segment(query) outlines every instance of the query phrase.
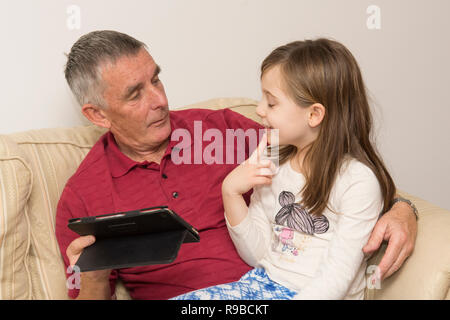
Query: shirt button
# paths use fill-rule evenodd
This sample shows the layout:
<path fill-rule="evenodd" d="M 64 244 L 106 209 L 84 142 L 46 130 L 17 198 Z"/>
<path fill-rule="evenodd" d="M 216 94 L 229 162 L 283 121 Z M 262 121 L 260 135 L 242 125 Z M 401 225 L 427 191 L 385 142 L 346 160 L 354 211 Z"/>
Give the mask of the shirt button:
<path fill-rule="evenodd" d="M 174 199 L 178 198 L 178 192 L 173 192 L 172 194 L 173 198 L 176 198 Z"/>
<path fill-rule="evenodd" d="M 168 178 L 166 174 L 163 173 L 162 176 L 163 179 L 167 179 Z"/>

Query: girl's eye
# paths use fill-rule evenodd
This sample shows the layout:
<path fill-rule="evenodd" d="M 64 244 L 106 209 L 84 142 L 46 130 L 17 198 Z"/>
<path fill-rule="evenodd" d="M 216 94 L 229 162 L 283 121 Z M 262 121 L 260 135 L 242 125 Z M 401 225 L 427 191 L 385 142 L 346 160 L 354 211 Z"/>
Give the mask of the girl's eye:
<path fill-rule="evenodd" d="M 268 107 L 271 108 L 275 105 L 273 104 L 269 104 L 268 102 Z"/>

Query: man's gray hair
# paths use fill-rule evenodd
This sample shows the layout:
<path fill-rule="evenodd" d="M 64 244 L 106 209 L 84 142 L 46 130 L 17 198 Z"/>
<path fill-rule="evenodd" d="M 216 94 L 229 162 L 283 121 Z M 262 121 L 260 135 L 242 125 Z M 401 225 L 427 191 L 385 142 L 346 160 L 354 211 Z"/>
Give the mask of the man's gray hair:
<path fill-rule="evenodd" d="M 103 97 L 103 92 L 105 87 L 102 81 L 102 68 L 108 63 L 115 63 L 120 57 L 137 55 L 142 48 L 147 48 L 145 44 L 128 35 L 114 31 L 105 30 L 103 31 L 94 31 L 82 36 L 73 46 L 69 54 L 67 55 L 68 59 L 65 69 L 65 77 L 74 95 L 81 106 L 88 103 L 96 105 L 103 108 L 107 107 Z"/>

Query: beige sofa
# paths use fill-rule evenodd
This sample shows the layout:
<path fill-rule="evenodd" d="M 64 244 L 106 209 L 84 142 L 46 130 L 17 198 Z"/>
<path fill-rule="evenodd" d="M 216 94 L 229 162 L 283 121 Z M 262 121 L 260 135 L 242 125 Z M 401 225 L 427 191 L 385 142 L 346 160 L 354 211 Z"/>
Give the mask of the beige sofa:
<path fill-rule="evenodd" d="M 74 173 L 80 163 L 92 146 L 105 131 L 92 126 L 74 128 L 44 129 L 6 135 L 0 135 L 0 299 L 67 299 L 66 280 L 64 267 L 54 232 L 56 206 L 67 179 Z M 398 272 L 382 283 L 380 289 L 366 289 L 366 299 L 450 299 L 450 213 L 414 196 L 404 194 L 417 205 L 420 215 L 417 240 L 415 251 Z M 237 98 L 235 99 L 216 99 L 189 106 L 216 109 L 228 107 L 257 121 L 255 113 L 255 100 Z M 116 293 L 119 299 L 129 298 L 124 286 L 120 284 Z M 375 265 L 383 253 L 382 250 L 369 261 L 369 265 Z"/>

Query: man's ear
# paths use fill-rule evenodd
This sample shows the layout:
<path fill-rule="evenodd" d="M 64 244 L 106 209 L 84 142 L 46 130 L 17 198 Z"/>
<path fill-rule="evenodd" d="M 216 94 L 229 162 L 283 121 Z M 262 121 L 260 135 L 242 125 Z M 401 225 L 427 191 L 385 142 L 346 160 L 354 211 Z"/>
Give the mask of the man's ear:
<path fill-rule="evenodd" d="M 309 107 L 310 112 L 308 122 L 310 127 L 314 128 L 320 125 L 324 118 L 326 111 L 325 107 L 321 104 L 319 103 L 315 103 Z"/>
<path fill-rule="evenodd" d="M 82 106 L 82 112 L 85 117 L 92 123 L 98 126 L 108 129 L 110 129 L 111 125 L 110 121 L 109 121 L 105 115 L 105 113 L 104 109 L 92 104 L 86 104 Z"/>

